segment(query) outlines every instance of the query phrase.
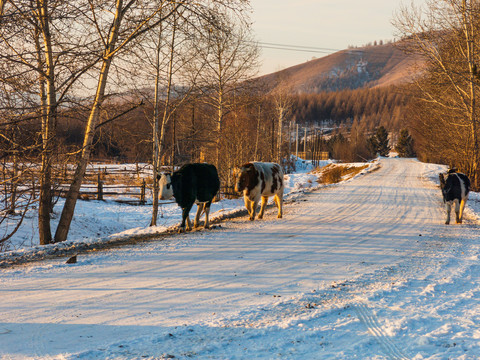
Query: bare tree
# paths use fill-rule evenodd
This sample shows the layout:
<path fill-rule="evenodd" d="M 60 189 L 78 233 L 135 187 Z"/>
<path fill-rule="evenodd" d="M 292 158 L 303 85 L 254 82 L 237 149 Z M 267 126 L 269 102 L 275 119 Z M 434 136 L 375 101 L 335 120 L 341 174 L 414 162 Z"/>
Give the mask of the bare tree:
<path fill-rule="evenodd" d="M 57 151 L 56 126 L 62 112 L 81 97 L 90 101 L 83 101 L 82 106 L 89 108 L 82 145 L 77 154 L 76 169 L 53 241 L 58 242 L 66 239 L 85 172 L 94 144 L 95 135 L 98 128 L 111 120 L 101 121 L 105 102 L 110 90 L 112 74 L 122 59 L 128 57 L 134 47 L 141 45 L 140 39 L 185 7 L 199 13 L 214 7 L 228 9 L 242 8 L 249 1 L 243 0 L 209 0 L 192 2 L 137 0 L 117 0 L 113 1 L 87 0 L 68 2 L 57 0 L 1 0 L 0 5 L 1 16 L 0 21 L 0 82 L 19 98 L 18 104 L 29 103 L 28 107 L 23 106 L 12 109 L 13 118 L 0 124 L 2 128 L 18 122 L 38 122 L 41 126 L 40 152 L 42 168 L 40 172 L 39 229 L 41 245 L 52 241 L 50 226 L 50 213 L 52 209 L 52 171 Z M 13 149 L 17 146 L 13 138 L 4 139 Z M 94 95 L 89 91 L 95 86 Z"/>
<path fill-rule="evenodd" d="M 421 115 L 416 124 L 422 130 L 416 135 L 424 138 L 424 143 L 433 150 L 431 154 L 443 154 L 444 161 L 461 163 L 463 170 L 473 177 L 473 184 L 477 189 L 479 184 L 479 160 L 478 105 L 477 100 L 479 85 L 477 65 L 480 61 L 480 4 L 473 0 L 445 0 L 437 1 L 429 0 L 424 8 L 412 7 L 408 8 L 404 7 L 396 16 L 394 23 L 403 39 L 399 44 L 404 50 L 421 56 L 427 65 L 422 77 L 415 78 L 415 91 L 419 106 L 413 117 Z"/>
<path fill-rule="evenodd" d="M 52 159 L 54 155 L 55 131 L 59 107 L 65 100 L 73 84 L 96 60 L 92 60 L 92 55 L 83 58 L 86 62 L 76 60 L 83 47 L 78 45 L 72 46 L 74 38 L 80 42 L 86 36 L 74 31 L 68 31 L 68 17 L 74 17 L 82 12 L 81 6 L 72 5 L 58 0 L 30 1 L 32 0 L 16 1 L 4 0 L 1 5 L 3 13 L 0 31 L 0 56 L 5 76 L 0 80 L 13 91 L 17 92 L 19 98 L 28 99 L 31 105 L 29 118 L 33 120 L 41 119 L 41 149 L 40 194 L 38 210 L 40 244 L 49 244 L 52 239 L 50 225 L 52 174 Z M 25 113 L 25 108 L 17 108 L 17 113 Z"/>
<path fill-rule="evenodd" d="M 246 23 L 233 21 L 229 16 L 213 12 L 203 25 L 204 31 L 201 38 L 192 45 L 197 47 L 197 51 L 199 55 L 197 63 L 204 67 L 200 75 L 199 83 L 206 102 L 215 112 L 214 132 L 214 161 L 222 177 L 226 170 L 221 160 L 223 131 L 225 118 L 234 108 L 235 95 L 241 92 L 247 81 L 256 73 L 258 61 L 258 49 L 251 36 L 249 28 Z"/>
<path fill-rule="evenodd" d="M 283 131 L 284 126 L 293 104 L 290 90 L 288 84 L 288 78 L 282 78 L 281 80 L 271 95 L 272 95 L 274 105 L 277 117 L 278 124 L 277 143 L 277 162 L 281 164 L 284 158 L 283 147 L 284 140 Z"/>
<path fill-rule="evenodd" d="M 158 213 L 158 195 L 159 189 L 157 176 L 166 151 L 165 142 L 167 126 L 177 109 L 185 102 L 196 85 L 196 79 L 202 67 L 195 73 L 189 73 L 187 77 L 182 72 L 186 66 L 196 54 L 187 44 L 192 32 L 196 31 L 195 22 L 198 22 L 199 13 L 184 7 L 172 15 L 168 22 L 158 28 L 152 34 L 152 43 L 153 57 L 148 48 L 142 47 L 147 58 L 155 58 L 150 63 L 155 72 L 152 129 L 153 156 L 152 160 L 153 168 L 153 201 L 151 226 L 156 225 Z"/>
<path fill-rule="evenodd" d="M 92 1 L 90 19 L 98 30 L 98 36 L 103 45 L 101 65 L 98 80 L 96 94 L 90 112 L 85 131 L 85 135 L 81 154 L 77 163 L 74 178 L 70 186 L 55 235 L 55 243 L 66 240 L 70 226 L 79 192 L 91 154 L 96 127 L 100 118 L 100 110 L 105 98 L 105 94 L 110 68 L 115 57 L 137 37 L 161 23 L 171 16 L 182 4 L 174 2 L 175 6 L 165 13 L 161 11 L 165 5 L 171 1 L 161 2 L 152 9 L 144 10 L 143 3 L 136 1 L 130 1 L 116 0 L 114 6 L 107 4 L 103 10 L 109 10 L 101 14 L 108 17 L 99 18 L 99 10 Z"/>
<path fill-rule="evenodd" d="M 157 34 L 152 35 L 155 37 L 154 41 L 155 59 L 153 64 L 155 72 L 154 94 L 152 134 L 153 152 L 152 156 L 153 174 L 153 197 L 151 226 L 157 225 L 158 210 L 159 204 L 158 200 L 159 194 L 159 183 L 158 179 L 159 175 L 160 157 L 166 122 L 165 115 L 161 124 L 161 132 L 160 129 L 160 108 L 159 110 L 160 100 L 161 68 L 162 64 L 162 51 L 164 40 L 164 28 L 162 23 L 157 30 Z M 170 59 L 170 63 L 173 63 L 173 52 L 175 33 L 175 29 L 172 30 L 172 49 Z M 164 115 L 168 105 L 166 103 Z M 168 89 L 168 94 L 170 94 L 170 89 Z M 171 81 L 167 82 L 170 86 Z M 171 66 L 169 68 L 171 71 Z"/>
<path fill-rule="evenodd" d="M 114 5 L 89 0 L 91 6 L 89 19 L 97 30 L 99 42 L 102 46 L 102 53 L 96 93 L 91 108 L 85 131 L 85 135 L 81 154 L 77 163 L 74 178 L 67 194 L 65 203 L 55 236 L 55 242 L 66 240 L 71 221 L 73 217 L 76 202 L 91 152 L 96 128 L 100 118 L 100 109 L 105 99 L 105 95 L 110 69 L 114 59 L 134 45 L 134 41 L 174 16 L 183 8 L 187 7 L 193 11 L 197 9 L 202 11 L 213 5 L 224 7 L 234 6 L 237 4 L 241 5 L 244 1 L 240 0 L 217 0 L 201 2 L 181 2 L 169 0 L 158 2 L 128 0 L 130 1 L 117 0 Z M 98 10 L 107 10 L 102 13 Z"/>

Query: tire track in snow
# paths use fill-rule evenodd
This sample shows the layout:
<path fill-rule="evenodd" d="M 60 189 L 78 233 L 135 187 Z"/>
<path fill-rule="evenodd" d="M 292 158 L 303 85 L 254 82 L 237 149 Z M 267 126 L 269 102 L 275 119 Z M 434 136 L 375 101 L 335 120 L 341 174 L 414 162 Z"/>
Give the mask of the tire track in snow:
<path fill-rule="evenodd" d="M 386 332 L 382 328 L 378 321 L 378 319 L 374 313 L 365 305 L 360 303 L 361 304 L 354 305 L 353 307 L 357 314 L 360 321 L 366 326 L 369 333 L 373 336 L 383 349 L 385 353 L 390 359 L 399 360 L 407 360 L 410 358 L 404 354 Z"/>

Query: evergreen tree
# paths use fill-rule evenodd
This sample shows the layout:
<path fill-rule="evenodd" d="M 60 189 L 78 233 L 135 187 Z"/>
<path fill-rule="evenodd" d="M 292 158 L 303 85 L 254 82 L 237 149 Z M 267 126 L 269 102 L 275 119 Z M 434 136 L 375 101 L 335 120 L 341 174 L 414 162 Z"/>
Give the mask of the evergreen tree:
<path fill-rule="evenodd" d="M 407 129 L 402 129 L 400 135 L 397 145 L 396 144 L 395 149 L 398 153 L 400 157 L 413 157 L 416 155 L 413 146 L 413 139 L 409 133 Z"/>
<path fill-rule="evenodd" d="M 388 133 L 384 126 L 377 127 L 376 133 L 367 139 L 367 145 L 372 154 L 376 155 L 377 153 L 381 156 L 388 156 L 391 149 L 389 145 Z"/>

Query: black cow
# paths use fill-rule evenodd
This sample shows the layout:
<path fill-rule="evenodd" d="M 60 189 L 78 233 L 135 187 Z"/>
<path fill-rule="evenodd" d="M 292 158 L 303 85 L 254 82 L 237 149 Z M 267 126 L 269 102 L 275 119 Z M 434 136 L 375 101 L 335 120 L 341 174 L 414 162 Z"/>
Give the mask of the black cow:
<path fill-rule="evenodd" d="M 172 174 L 168 173 L 160 175 L 159 186 L 160 199 L 165 200 L 174 197 L 176 202 L 182 209 L 182 222 L 180 226 L 179 232 L 185 231 L 185 222 L 187 222 L 187 230 L 191 230 L 191 223 L 189 217 L 189 213 L 194 203 L 197 203 L 197 211 L 194 223 L 194 227 L 198 226 L 199 221 L 202 211 L 205 212 L 205 228 L 209 228 L 209 213 L 211 204 L 220 187 L 220 183 L 216 167 L 214 165 L 202 163 L 192 163 L 183 166 Z"/>
<path fill-rule="evenodd" d="M 446 208 L 447 216 L 445 224 L 450 224 L 450 214 L 453 202 L 455 205 L 456 223 L 462 223 L 463 214 L 466 201 L 467 201 L 470 189 L 470 180 L 465 174 L 456 172 L 456 169 L 450 169 L 447 174 L 439 173 L 440 186 L 442 191 L 443 198 Z"/>

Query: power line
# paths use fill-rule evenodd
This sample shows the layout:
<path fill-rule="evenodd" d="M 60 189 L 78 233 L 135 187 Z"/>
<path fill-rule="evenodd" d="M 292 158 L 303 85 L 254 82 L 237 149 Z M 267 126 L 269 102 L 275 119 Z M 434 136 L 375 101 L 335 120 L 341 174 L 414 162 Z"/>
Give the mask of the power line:
<path fill-rule="evenodd" d="M 288 51 L 304 52 L 313 53 L 319 53 L 332 54 L 335 52 L 316 50 L 312 50 L 293 48 L 284 47 L 274 46 L 264 45 L 260 45 L 262 48 L 267 49 L 285 50 Z"/>
<path fill-rule="evenodd" d="M 408 58 L 397 55 L 365 54 L 367 50 L 361 49 L 339 49 L 320 47 L 312 46 L 296 45 L 276 43 L 264 42 L 256 42 L 256 44 L 262 48 L 267 49 L 290 51 L 297 52 L 318 53 L 330 55 L 337 52 L 344 51 L 349 54 L 363 56 L 364 54 L 370 57 L 378 59 L 395 59 L 402 60 Z"/>
<path fill-rule="evenodd" d="M 264 42 L 259 42 L 258 44 L 263 46 L 263 45 L 279 47 L 286 48 L 299 49 L 312 50 L 316 51 L 320 51 L 337 52 L 342 50 L 340 49 L 328 48 L 312 46 L 295 45 L 285 44 L 276 43 Z"/>

